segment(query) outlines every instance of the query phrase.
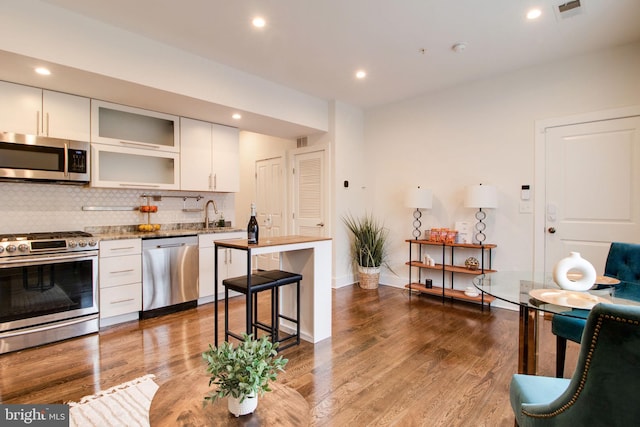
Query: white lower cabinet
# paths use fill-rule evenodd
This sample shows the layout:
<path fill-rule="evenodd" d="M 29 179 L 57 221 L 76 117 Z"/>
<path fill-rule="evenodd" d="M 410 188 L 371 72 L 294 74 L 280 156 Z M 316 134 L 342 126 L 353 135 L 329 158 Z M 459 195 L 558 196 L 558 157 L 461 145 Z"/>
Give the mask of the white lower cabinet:
<path fill-rule="evenodd" d="M 122 239 L 100 241 L 99 265 L 100 313 L 100 326 L 107 326 L 117 323 L 137 319 L 142 306 L 142 262 L 141 239 Z"/>
<path fill-rule="evenodd" d="M 199 234 L 199 304 L 213 301 L 214 297 L 215 273 L 214 263 L 215 257 L 215 251 L 214 242 L 218 240 L 233 239 L 246 239 L 246 232 L 232 232 L 228 233 Z M 232 249 L 223 248 L 219 249 L 218 260 L 219 269 L 218 294 L 224 296 L 224 290 L 222 286 L 222 280 L 231 277 L 246 275 L 247 261 L 246 252 Z"/>

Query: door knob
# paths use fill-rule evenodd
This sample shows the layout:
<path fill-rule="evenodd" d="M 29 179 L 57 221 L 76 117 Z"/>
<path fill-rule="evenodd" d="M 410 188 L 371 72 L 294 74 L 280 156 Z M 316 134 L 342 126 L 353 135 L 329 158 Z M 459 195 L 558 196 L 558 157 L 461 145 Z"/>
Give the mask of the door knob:
<path fill-rule="evenodd" d="M 555 234 L 556 230 L 554 227 L 550 227 L 549 226 L 548 231 L 550 234 Z"/>

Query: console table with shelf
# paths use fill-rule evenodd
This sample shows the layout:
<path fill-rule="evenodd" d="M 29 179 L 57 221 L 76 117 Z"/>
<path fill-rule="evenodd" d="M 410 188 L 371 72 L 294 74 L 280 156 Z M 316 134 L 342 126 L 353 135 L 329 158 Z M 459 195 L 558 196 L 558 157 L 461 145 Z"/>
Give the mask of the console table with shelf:
<path fill-rule="evenodd" d="M 409 268 L 409 283 L 405 287 L 411 290 L 430 295 L 441 296 L 443 301 L 447 298 L 469 302 L 480 303 L 483 310 L 485 305 L 490 307 L 490 303 L 495 299 L 481 292 L 476 296 L 466 295 L 463 290 L 454 289 L 454 274 L 464 274 L 474 276 L 494 272 L 491 268 L 492 262 L 492 250 L 498 246 L 494 244 L 482 244 L 448 243 L 417 239 L 406 239 L 409 244 L 409 261 L 405 263 Z M 465 266 L 455 265 L 455 249 L 467 249 L 480 251 L 480 264 L 477 269 L 470 269 Z M 442 262 L 434 265 L 428 265 L 423 262 L 423 246 L 442 247 Z M 427 287 L 421 282 L 422 269 L 442 272 L 442 286 Z M 413 259 L 413 245 L 418 245 L 418 260 Z M 412 269 L 417 267 L 417 283 L 412 280 Z M 446 276 L 449 272 L 450 276 L 450 287 L 446 286 Z M 446 253 L 448 247 L 450 251 L 449 263 L 447 263 Z M 488 268 L 485 268 L 485 253 L 488 259 L 487 264 Z"/>

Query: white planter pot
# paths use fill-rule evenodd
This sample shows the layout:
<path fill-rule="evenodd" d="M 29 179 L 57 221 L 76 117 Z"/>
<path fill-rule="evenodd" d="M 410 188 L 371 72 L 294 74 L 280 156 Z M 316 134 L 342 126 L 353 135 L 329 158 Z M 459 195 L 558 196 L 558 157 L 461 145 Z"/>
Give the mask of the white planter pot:
<path fill-rule="evenodd" d="M 569 257 L 564 258 L 557 263 L 553 270 L 553 279 L 562 289 L 574 291 L 585 291 L 589 289 L 594 285 L 596 278 L 596 270 L 590 262 L 580 256 L 579 252 L 570 252 Z M 569 270 L 578 273 L 582 276 L 572 281 L 568 276 Z"/>
<path fill-rule="evenodd" d="M 258 401 L 258 397 L 256 396 L 247 397 L 241 402 L 242 398 L 235 398 L 231 396 L 228 396 L 228 410 L 237 417 L 248 414 L 253 413 L 257 407 Z"/>

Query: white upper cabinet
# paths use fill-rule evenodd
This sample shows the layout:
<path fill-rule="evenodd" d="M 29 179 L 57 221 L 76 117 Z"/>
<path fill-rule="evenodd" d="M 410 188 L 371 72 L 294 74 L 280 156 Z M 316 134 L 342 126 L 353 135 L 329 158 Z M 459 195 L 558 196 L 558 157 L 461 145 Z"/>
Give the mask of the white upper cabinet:
<path fill-rule="evenodd" d="M 42 99 L 42 121 L 41 134 L 46 136 L 58 138 L 82 141 L 90 141 L 90 99 L 78 96 L 57 92 L 43 90 Z"/>
<path fill-rule="evenodd" d="M 95 187 L 164 189 L 173 190 L 180 190 L 180 128 L 179 117 L 166 114 L 95 100 L 91 100 L 91 140 L 92 152 L 91 185 Z"/>
<path fill-rule="evenodd" d="M 122 147 L 105 144 L 97 144 L 91 143 L 91 186 L 93 187 L 179 190 L 180 168 L 179 163 L 180 154 L 171 152 L 144 150 L 134 148 Z"/>
<path fill-rule="evenodd" d="M 167 114 L 95 100 L 91 101 L 91 142 L 114 145 L 123 147 L 173 152 L 179 153 L 180 149 L 179 137 L 180 133 L 179 117 Z"/>
<path fill-rule="evenodd" d="M 10 132 L 33 135 L 37 135 L 40 128 L 40 120 L 42 104 L 42 91 L 41 89 L 5 82 L 0 82 L 0 130 L 6 132 Z"/>
<path fill-rule="evenodd" d="M 181 175 L 180 182 L 181 190 L 194 191 L 212 191 L 212 143 L 211 139 L 212 135 L 212 124 L 207 122 L 181 117 Z"/>
<path fill-rule="evenodd" d="M 84 141 L 90 141 L 90 99 L 81 97 L 7 82 L 0 82 L 0 131 Z"/>
<path fill-rule="evenodd" d="M 239 192 L 239 129 L 187 118 L 181 118 L 181 154 L 180 158 L 181 164 L 181 190 L 195 191 Z"/>
<path fill-rule="evenodd" d="M 227 192 L 238 192 L 240 189 L 239 156 L 239 130 L 236 128 L 214 124 L 212 128 L 213 154 L 213 186 L 214 191 Z"/>

